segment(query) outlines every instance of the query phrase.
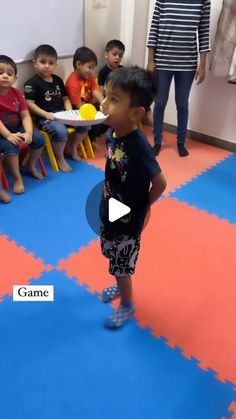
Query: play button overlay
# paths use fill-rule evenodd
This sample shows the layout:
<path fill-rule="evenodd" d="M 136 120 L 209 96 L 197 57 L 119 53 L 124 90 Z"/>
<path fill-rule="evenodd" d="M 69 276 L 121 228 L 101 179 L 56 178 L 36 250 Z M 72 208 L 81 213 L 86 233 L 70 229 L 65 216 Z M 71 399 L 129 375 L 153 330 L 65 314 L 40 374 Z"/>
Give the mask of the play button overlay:
<path fill-rule="evenodd" d="M 126 205 L 122 203 L 114 198 L 110 198 L 108 202 L 108 217 L 110 222 L 113 222 L 117 220 L 130 213 L 131 209 Z"/>
<path fill-rule="evenodd" d="M 96 184 L 89 193 L 87 197 L 85 208 L 85 212 L 87 221 L 90 227 L 96 235 L 100 236 L 100 204 L 103 193 L 104 185 L 104 181 L 103 181 Z M 108 202 L 108 220 L 112 223 L 124 217 L 131 212 L 130 207 L 126 205 L 114 198 L 110 198 Z M 144 225 L 144 229 L 147 224 L 150 216 L 150 211 L 145 220 Z M 125 219 L 121 220 L 125 223 Z"/>

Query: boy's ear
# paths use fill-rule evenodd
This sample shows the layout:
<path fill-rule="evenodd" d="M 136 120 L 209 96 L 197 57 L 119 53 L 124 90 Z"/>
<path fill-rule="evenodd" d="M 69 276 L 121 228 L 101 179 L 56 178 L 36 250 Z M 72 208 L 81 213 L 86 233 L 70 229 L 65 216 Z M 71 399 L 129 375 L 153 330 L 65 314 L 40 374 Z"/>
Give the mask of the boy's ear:
<path fill-rule="evenodd" d="M 132 122 L 137 123 L 144 117 L 145 113 L 145 108 L 143 107 L 136 107 L 135 109 L 134 107 L 132 113 L 131 118 Z"/>
<path fill-rule="evenodd" d="M 108 59 L 108 52 L 105 52 L 104 57 L 105 55 L 105 59 Z"/>
<path fill-rule="evenodd" d="M 81 61 L 79 60 L 77 60 L 75 64 L 75 67 L 79 67 L 81 65 Z"/>

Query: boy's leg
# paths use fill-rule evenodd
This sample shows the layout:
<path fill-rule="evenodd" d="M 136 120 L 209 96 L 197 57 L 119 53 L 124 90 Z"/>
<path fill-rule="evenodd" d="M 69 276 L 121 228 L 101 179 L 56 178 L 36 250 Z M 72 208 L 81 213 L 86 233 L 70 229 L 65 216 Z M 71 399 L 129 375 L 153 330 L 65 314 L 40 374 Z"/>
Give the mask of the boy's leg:
<path fill-rule="evenodd" d="M 19 166 L 19 159 L 18 155 L 8 155 L 10 156 L 6 156 L 6 159 L 8 166 L 13 178 L 13 190 L 15 194 L 20 194 L 24 193 L 24 186 L 22 177 L 20 173 Z"/>
<path fill-rule="evenodd" d="M 37 121 L 40 127 L 40 128 L 44 130 L 50 134 L 52 138 L 52 143 L 55 154 L 59 169 L 64 172 L 68 172 L 72 170 L 73 169 L 69 166 L 64 157 L 64 151 L 67 140 L 67 130 L 65 125 L 58 121 L 50 120 L 46 120 L 41 118 Z"/>
<path fill-rule="evenodd" d="M 103 234 L 101 234 L 101 246 L 103 255 L 110 260 L 109 270 L 110 274 L 114 275 L 117 283 L 117 289 L 121 296 L 121 303 L 119 307 L 113 315 L 109 316 L 105 323 L 106 327 L 115 329 L 123 326 L 132 316 L 134 309 L 132 301 L 132 285 L 131 276 L 134 272 L 140 246 L 140 235 L 136 238 L 125 236 L 114 239 L 110 241 L 105 239 Z M 115 297 L 111 295 L 110 301 Z M 118 294 L 114 296 L 120 295 Z"/>
<path fill-rule="evenodd" d="M 64 157 L 64 151 L 66 143 L 66 140 L 58 142 L 53 142 L 53 147 L 58 165 L 59 169 L 64 172 L 68 172 L 72 170 L 72 169 L 66 161 Z"/>
<path fill-rule="evenodd" d="M 78 153 L 78 147 L 80 143 L 84 140 L 85 136 L 89 130 L 91 128 L 86 126 L 82 127 L 81 125 L 81 127 L 77 127 L 76 132 L 72 134 L 67 143 L 66 148 L 66 149 L 73 159 L 77 161 L 80 161 L 81 159 Z M 68 148 L 67 146 L 68 144 Z"/>
<path fill-rule="evenodd" d="M 122 277 L 116 276 L 117 284 L 120 290 L 121 300 L 120 306 L 118 308 L 114 313 L 114 314 L 108 317 L 105 322 L 105 327 L 112 329 L 116 329 L 122 327 L 127 321 L 131 319 L 134 311 L 134 308 L 132 300 L 132 283 L 131 276 L 126 276 Z"/>
<path fill-rule="evenodd" d="M 29 157 L 27 164 L 29 170 L 33 177 L 37 179 L 42 179 L 43 177 L 42 173 L 38 171 L 36 167 L 36 163 L 41 154 L 45 144 L 43 135 L 38 131 L 39 130 L 34 129 L 33 134 L 33 139 L 31 145 L 31 149 Z"/>
<path fill-rule="evenodd" d="M 132 283 L 131 276 L 126 276 L 122 277 L 116 276 L 116 279 L 118 287 L 120 291 L 121 300 L 121 304 L 126 305 L 132 305 Z"/>
<path fill-rule="evenodd" d="M 3 137 L 1 135 L 0 140 L 0 144 L 1 150 L 4 154 L 4 158 L 8 165 L 8 166 L 13 178 L 13 189 L 14 193 L 19 194 L 23 193 L 24 191 L 24 187 L 22 178 L 20 173 L 19 166 L 19 157 L 18 159 L 19 150 L 18 146 L 10 142 Z"/>
<path fill-rule="evenodd" d="M 0 201 L 6 204 L 10 202 L 11 200 L 10 194 L 9 196 L 5 191 L 4 192 L 0 186 Z"/>

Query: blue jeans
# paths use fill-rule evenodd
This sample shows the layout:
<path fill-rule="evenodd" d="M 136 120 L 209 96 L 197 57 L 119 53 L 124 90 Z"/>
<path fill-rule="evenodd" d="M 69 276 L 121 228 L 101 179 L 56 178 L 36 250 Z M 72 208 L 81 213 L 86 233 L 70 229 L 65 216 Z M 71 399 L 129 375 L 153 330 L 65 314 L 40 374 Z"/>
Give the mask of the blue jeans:
<path fill-rule="evenodd" d="M 19 155 L 20 150 L 18 146 L 10 142 L 2 136 L 0 136 L 0 152 L 1 152 L 5 155 Z M 45 143 L 43 135 L 36 129 L 33 130 L 32 142 L 29 146 L 34 150 L 40 149 L 44 147 Z M 19 126 L 14 128 L 8 129 L 13 133 L 20 132 L 24 132 L 24 131 L 23 127 Z"/>
<path fill-rule="evenodd" d="M 67 129 L 70 126 L 67 126 L 59 121 L 52 120 L 48 120 L 44 118 L 38 118 L 37 121 L 38 126 L 43 130 L 47 132 L 51 135 L 52 139 L 53 142 L 57 142 L 66 141 L 68 136 Z M 75 127 L 77 133 L 86 133 L 90 130 L 90 126 L 77 126 L 79 127 Z"/>
<path fill-rule="evenodd" d="M 175 86 L 175 99 L 177 111 L 177 142 L 180 144 L 184 144 L 186 137 L 187 132 L 188 114 L 188 101 L 191 88 L 195 75 L 195 71 L 176 71 L 158 70 L 156 73 L 158 89 L 157 95 L 155 100 L 154 109 L 154 140 L 155 144 L 161 144 L 162 139 L 162 135 L 164 115 L 165 108 L 168 100 L 170 87 L 172 79 L 174 76 Z"/>

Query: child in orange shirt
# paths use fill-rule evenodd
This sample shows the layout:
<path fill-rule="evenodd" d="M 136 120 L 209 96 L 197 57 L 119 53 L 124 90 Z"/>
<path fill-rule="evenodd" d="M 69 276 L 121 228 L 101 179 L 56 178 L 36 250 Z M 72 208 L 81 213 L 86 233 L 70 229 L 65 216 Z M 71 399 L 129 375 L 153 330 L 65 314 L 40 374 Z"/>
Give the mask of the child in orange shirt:
<path fill-rule="evenodd" d="M 100 104 L 103 99 L 103 97 L 97 84 L 96 78 L 94 77 L 93 72 L 94 69 L 97 65 L 97 57 L 95 53 L 90 49 L 86 47 L 79 47 L 75 52 L 73 59 L 73 63 L 74 71 L 70 75 L 65 84 L 66 89 L 69 97 L 74 108 L 80 108 L 81 105 L 85 103 L 93 103 L 99 109 Z M 89 135 L 95 149 L 96 150 L 97 146 L 95 142 L 97 131 L 98 133 L 98 127 L 96 126 L 90 130 Z"/>

